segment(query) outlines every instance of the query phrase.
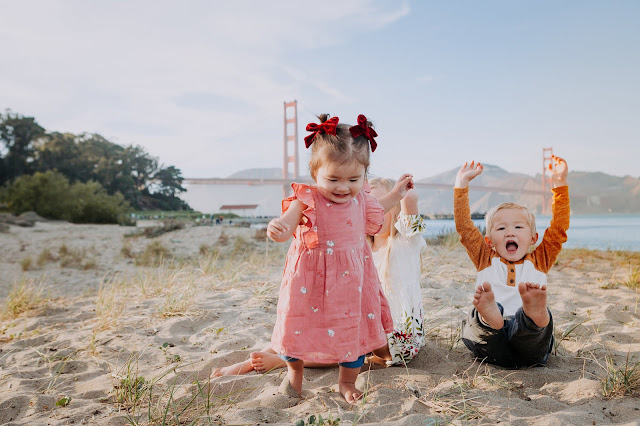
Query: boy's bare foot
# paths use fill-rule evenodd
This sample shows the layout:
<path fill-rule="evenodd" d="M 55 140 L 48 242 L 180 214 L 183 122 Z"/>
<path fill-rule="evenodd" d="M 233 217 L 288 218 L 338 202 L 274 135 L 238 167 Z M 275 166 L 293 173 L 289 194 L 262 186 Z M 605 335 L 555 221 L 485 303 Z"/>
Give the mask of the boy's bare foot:
<path fill-rule="evenodd" d="M 210 377 L 218 377 L 232 375 L 242 375 L 247 373 L 253 370 L 250 359 L 245 361 L 241 362 L 228 366 L 215 369 Z"/>
<path fill-rule="evenodd" d="M 522 301 L 524 313 L 539 327 L 545 327 L 549 324 L 550 319 L 546 303 L 546 285 L 542 285 L 533 283 L 519 283 L 518 288 Z"/>
<path fill-rule="evenodd" d="M 495 296 L 492 290 L 490 283 L 486 282 L 477 287 L 474 297 L 473 304 L 484 322 L 490 327 L 496 330 L 501 329 L 504 325 L 504 319 L 495 301 Z"/>
<path fill-rule="evenodd" d="M 360 371 L 360 368 L 350 368 L 339 366 L 339 390 L 342 395 L 348 404 L 353 404 L 362 397 L 362 392 L 357 389 L 355 385 L 358 375 Z"/>
<path fill-rule="evenodd" d="M 269 352 L 252 352 L 250 355 L 250 362 L 254 370 L 258 373 L 266 373 L 277 368 L 284 368 L 286 364 L 277 354 Z"/>

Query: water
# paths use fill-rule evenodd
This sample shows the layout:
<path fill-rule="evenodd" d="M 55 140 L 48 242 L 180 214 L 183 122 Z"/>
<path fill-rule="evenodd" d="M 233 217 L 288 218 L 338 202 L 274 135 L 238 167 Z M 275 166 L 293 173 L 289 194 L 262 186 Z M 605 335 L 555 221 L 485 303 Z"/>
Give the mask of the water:
<path fill-rule="evenodd" d="M 609 215 L 572 215 L 567 242 L 563 244 L 563 248 L 583 248 L 603 250 L 623 250 L 640 251 L 640 214 L 611 214 Z M 455 230 L 454 220 L 426 220 L 427 229 L 425 236 L 430 238 L 435 236 L 439 233 Z M 540 241 L 550 222 L 551 216 L 540 216 L 535 219 Z M 484 229 L 485 225 L 485 220 L 474 220 L 474 223 Z"/>
<path fill-rule="evenodd" d="M 611 214 L 607 215 L 572 215 L 570 228 L 568 232 L 568 240 L 562 247 L 569 248 L 583 248 L 605 250 L 625 250 L 640 251 L 640 214 Z M 222 204 L 258 204 L 258 208 L 252 211 L 238 212 L 243 215 L 254 216 L 275 216 L 280 214 L 281 202 L 283 196 L 282 187 L 275 185 L 189 185 L 187 193 L 183 194 L 182 198 L 186 201 L 196 210 L 206 213 L 219 212 Z M 428 220 L 426 236 L 433 237 L 443 231 L 447 232 L 455 229 L 453 220 Z M 544 230 L 549 226 L 550 216 L 539 216 L 537 220 L 538 233 L 541 240 Z M 484 229 L 484 220 L 473 221 Z"/>

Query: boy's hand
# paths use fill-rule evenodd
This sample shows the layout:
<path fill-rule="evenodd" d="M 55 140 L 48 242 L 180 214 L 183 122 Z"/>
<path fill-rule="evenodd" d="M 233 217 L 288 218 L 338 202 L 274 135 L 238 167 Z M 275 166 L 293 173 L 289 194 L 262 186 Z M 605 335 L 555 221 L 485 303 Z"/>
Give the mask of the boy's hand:
<path fill-rule="evenodd" d="M 478 162 L 477 165 L 474 160 L 470 164 L 465 162 L 456 175 L 455 188 L 465 188 L 469 186 L 469 182 L 482 173 L 483 169 L 482 164 Z"/>
<path fill-rule="evenodd" d="M 548 167 L 552 172 L 551 178 L 554 188 L 565 186 L 567 185 L 568 167 L 566 161 L 563 159 L 552 154 L 552 160 Z"/>

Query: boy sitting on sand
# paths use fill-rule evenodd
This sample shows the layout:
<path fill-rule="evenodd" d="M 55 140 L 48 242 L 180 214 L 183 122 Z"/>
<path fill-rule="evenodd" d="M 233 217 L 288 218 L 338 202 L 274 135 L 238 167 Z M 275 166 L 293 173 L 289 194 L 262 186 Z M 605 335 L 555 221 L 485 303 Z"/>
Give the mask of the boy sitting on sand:
<path fill-rule="evenodd" d="M 555 261 L 567 236 L 566 232 L 569 227 L 570 209 L 567 181 L 568 168 L 565 160 L 554 156 L 551 163 L 553 190 L 552 219 L 540 245 L 529 254 L 529 249 L 538 239 L 534 215 L 526 207 L 513 203 L 504 203 L 490 210 L 486 217 L 486 234 L 484 238 L 471 220 L 468 193 L 469 182 L 483 172 L 483 165 L 465 163 L 457 173 L 454 191 L 454 216 L 457 232 L 477 270 L 476 289 L 473 302 L 474 307 L 462 324 L 462 340 L 469 350 L 478 358 L 503 367 L 514 368 L 545 364 L 553 347 L 553 320 L 546 302 L 547 273 Z"/>

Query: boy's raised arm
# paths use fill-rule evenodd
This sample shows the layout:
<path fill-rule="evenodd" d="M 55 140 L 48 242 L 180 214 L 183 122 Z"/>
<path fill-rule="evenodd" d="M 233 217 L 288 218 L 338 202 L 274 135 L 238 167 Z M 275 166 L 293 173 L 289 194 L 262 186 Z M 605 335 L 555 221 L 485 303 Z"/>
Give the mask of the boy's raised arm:
<path fill-rule="evenodd" d="M 482 235 L 471 219 L 468 191 L 469 191 L 469 182 L 483 172 L 483 166 L 479 163 L 476 164 L 473 160 L 470 164 L 465 162 L 458 172 L 456 178 L 454 189 L 454 218 L 457 232 L 460 236 L 460 241 L 465 247 L 470 258 L 478 270 L 488 262 L 490 262 L 491 250 L 486 244 Z"/>

